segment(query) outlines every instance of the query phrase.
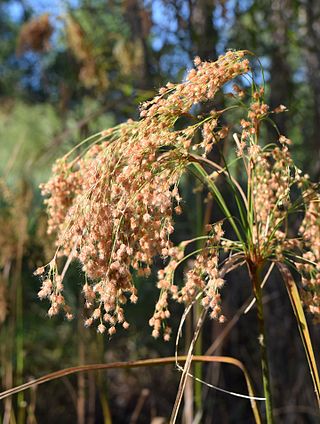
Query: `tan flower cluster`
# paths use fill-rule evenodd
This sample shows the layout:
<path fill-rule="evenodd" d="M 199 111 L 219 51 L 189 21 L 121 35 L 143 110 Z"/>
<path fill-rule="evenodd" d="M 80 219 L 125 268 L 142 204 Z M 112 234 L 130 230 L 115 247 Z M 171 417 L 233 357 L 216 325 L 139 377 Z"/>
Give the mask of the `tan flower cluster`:
<path fill-rule="evenodd" d="M 175 273 L 177 269 L 191 254 L 186 255 L 185 248 L 195 240 L 186 241 L 182 242 L 178 247 L 172 247 L 169 252 L 170 259 L 167 265 L 162 269 L 158 271 L 158 281 L 157 286 L 160 290 L 159 300 L 156 304 L 154 314 L 149 323 L 153 328 L 153 336 L 158 337 L 162 328 L 164 331 L 164 339 L 169 341 L 171 330 L 166 321 L 170 316 L 169 305 L 169 299 L 171 298 L 179 303 L 183 303 L 188 305 L 195 301 L 198 295 L 202 296 L 201 302 L 203 306 L 211 311 L 210 316 L 215 319 L 219 319 L 220 322 L 224 322 L 225 318 L 221 313 L 220 300 L 220 290 L 224 284 L 224 280 L 220 277 L 219 268 L 219 247 L 223 232 L 220 224 L 216 224 L 213 228 L 204 245 L 197 253 L 194 260 L 189 261 L 190 269 L 186 272 L 184 285 L 180 288 L 175 284 Z"/>
<path fill-rule="evenodd" d="M 177 186 L 183 165 L 183 160 L 177 160 L 175 151 L 170 151 L 157 157 L 156 137 L 142 138 L 138 144 L 140 134 L 135 123 L 130 122 L 119 127 L 117 140 L 112 140 L 113 132 L 109 141 L 93 146 L 82 159 L 77 161 L 75 170 L 62 168 L 63 172 L 55 175 L 43 188 L 44 193 L 51 193 L 48 203 L 50 218 L 49 232 L 58 230 L 58 244 L 61 248 L 60 253 L 79 259 L 90 283 L 86 283 L 83 289 L 87 307 L 93 310 L 85 325 L 89 325 L 97 320 L 99 332 L 104 332 L 108 323 L 110 334 L 114 333 L 116 323 L 127 325 L 124 318 L 123 306 L 127 301 L 127 292 L 134 304 L 137 300 L 137 293 L 132 281 L 131 268 L 136 269 L 142 275 L 149 275 L 153 257 L 171 248 L 169 237 L 173 231 L 172 214 L 173 200 L 178 204 L 180 200 Z M 61 293 L 62 287 L 57 288 L 60 276 L 53 272 L 53 278 L 44 280 L 39 296 L 48 298 L 53 302 L 50 312 L 54 315 L 64 303 Z"/>
<path fill-rule="evenodd" d="M 286 240 L 286 234 L 283 233 L 288 209 L 291 205 L 290 194 L 290 190 L 292 186 L 296 181 L 296 175 L 293 171 L 293 163 L 287 146 L 276 147 L 269 151 L 264 151 L 254 145 L 255 149 L 251 153 L 252 179 L 253 191 L 252 196 L 254 200 L 253 208 L 254 220 L 255 221 L 253 238 L 259 249 L 266 256 L 272 252 L 275 244 L 277 245 L 278 253 L 280 253 L 279 247 L 281 239 Z"/>
<path fill-rule="evenodd" d="M 276 113 L 275 110 L 269 112 L 269 107 L 264 101 L 264 89 L 260 88 L 253 93 L 248 111 L 247 119 L 241 119 L 240 123 L 241 129 L 241 141 L 235 136 L 238 157 L 243 159 L 247 174 L 249 191 L 246 195 L 248 199 L 249 224 L 251 231 L 250 237 L 253 244 L 254 260 L 264 260 L 273 256 L 279 260 L 283 259 L 282 250 L 300 247 L 299 241 L 295 238 L 289 239 L 287 234 L 286 223 L 289 210 L 292 206 L 291 198 L 292 186 L 301 184 L 301 173 L 294 164 L 288 146 L 292 141 L 282 135 L 279 136 L 277 144 L 273 143 L 266 147 L 261 146 L 259 136 L 261 122 L 272 113 Z M 277 113 L 287 111 L 285 107 L 278 107 Z M 235 94 L 240 95 L 238 87 Z"/>
<path fill-rule="evenodd" d="M 270 114 L 269 109 L 263 100 L 264 91 L 260 90 L 253 94 L 253 100 L 248 113 L 248 120 L 242 119 L 240 123 L 242 128 L 241 143 L 236 136 L 237 155 L 243 158 L 246 165 L 247 174 L 252 193 L 247 193 L 252 211 L 252 232 L 251 237 L 253 244 L 253 261 L 262 262 L 267 259 L 283 262 L 285 258 L 294 265 L 302 277 L 303 290 L 301 290 L 301 296 L 306 307 L 315 315 L 316 319 L 320 322 L 320 196 L 317 191 L 318 187 L 310 183 L 308 175 L 302 175 L 301 171 L 295 166 L 289 151 L 291 140 L 283 135 L 279 136 L 278 145 L 274 147 L 262 148 L 259 142 L 259 132 L 261 120 Z M 304 207 L 306 209 L 305 216 L 299 230 L 300 237 L 289 237 L 288 230 L 288 218 L 290 214 L 301 211 Z M 301 198 L 293 200 L 293 187 L 301 191 Z M 271 113 L 278 113 L 287 111 L 285 106 L 281 105 Z M 302 251 L 302 257 L 298 256 Z M 240 92 L 237 88 L 236 93 Z"/>
<path fill-rule="evenodd" d="M 295 264 L 302 274 L 302 283 L 305 290 L 303 292 L 303 301 L 308 308 L 315 316 L 317 321 L 320 322 L 320 194 L 315 191 L 310 187 L 306 192 L 306 196 L 311 198 L 307 206 L 305 216 L 299 230 L 303 240 L 306 251 L 303 253 L 303 257 L 307 262 Z"/>
<path fill-rule="evenodd" d="M 107 332 L 114 335 L 118 323 L 127 329 L 123 307 L 128 299 L 135 304 L 138 295 L 132 276 L 132 270 L 136 270 L 140 275 L 149 276 L 155 255 L 170 258 L 169 267 L 174 267 L 173 260 L 179 261 L 179 249 L 173 247 L 169 237 L 174 230 L 173 211 L 181 213 L 180 197 L 178 189 L 179 180 L 189 161 L 189 153 L 195 132 L 204 122 L 205 143 L 194 146 L 208 152 L 213 141 L 209 133 L 217 127 L 216 138 L 226 137 L 227 129 L 218 127 L 215 114 L 210 114 L 205 120 L 178 131 L 174 126 L 178 118 L 185 115 L 191 116 L 191 110 L 194 104 L 212 99 L 218 90 L 231 79 L 248 71 L 250 63 L 244 58 L 244 52 L 229 52 L 212 63 L 195 60 L 196 68 L 190 71 L 185 82 L 177 85 L 168 84 L 155 99 L 143 105 L 139 122 L 130 121 L 100 134 L 100 138 L 74 159 L 64 158 L 55 165 L 52 178 L 42 186 L 42 193 L 48 197 L 49 231 L 57 234 L 57 254 L 50 264 L 36 273 L 44 275 L 39 297 L 49 299 L 52 304 L 48 314 L 55 315 L 61 307 L 70 316 L 62 294 L 65 271 L 71 260 L 77 258 L 81 263 L 86 276 L 83 292 L 90 315 L 86 322 L 88 326 L 96 321 L 99 333 Z M 161 291 L 153 323 L 155 337 L 159 332 L 159 320 L 169 317 L 168 304 L 168 290 L 173 298 L 182 302 L 190 302 L 198 291 L 203 290 L 205 302 L 211 306 L 213 316 L 220 316 L 218 289 L 224 283 L 218 277 L 217 260 L 213 249 L 206 248 L 196 258 L 193 271 L 188 273 L 184 287 L 180 290 L 171 283 L 166 287 L 165 278 L 160 278 L 158 285 Z M 58 272 L 56 259 L 60 254 L 69 257 L 62 272 Z M 164 337 L 169 339 L 170 329 L 166 329 Z M 167 275 L 169 271 L 168 266 L 163 273 Z"/>
<path fill-rule="evenodd" d="M 49 214 L 48 225 L 48 234 L 59 232 L 62 228 L 64 224 L 68 210 L 72 204 L 74 199 L 82 184 L 79 173 L 72 171 L 72 166 L 63 160 L 58 160 L 52 169 L 53 176 L 50 180 L 48 184 L 42 184 L 40 187 L 42 191 L 42 195 L 45 196 L 50 195 L 50 198 L 44 200 L 44 203 L 47 204 Z"/>
<path fill-rule="evenodd" d="M 183 116 L 190 117 L 190 111 L 194 105 L 212 100 L 224 84 L 238 76 L 247 73 L 250 68 L 248 59 L 244 59 L 245 51 L 229 51 L 224 55 L 219 57 L 217 61 L 213 62 L 203 62 L 197 57 L 194 61 L 196 68 L 189 71 L 185 82 L 175 85 L 169 82 L 166 87 L 162 87 L 159 91 L 159 95 L 152 100 L 143 104 L 141 108 L 140 116 L 144 118 L 145 125 L 149 128 L 169 129 L 173 127 L 179 117 Z M 209 153 L 212 149 L 214 143 L 226 137 L 228 133 L 228 127 L 218 127 L 218 119 L 219 115 L 214 111 L 200 123 L 183 130 L 176 141 L 180 141 L 183 146 L 187 149 L 190 147 L 193 134 L 199 126 L 203 125 L 203 138 L 199 144 L 193 144 L 193 150 L 201 146 L 204 150 L 205 154 Z"/>
<path fill-rule="evenodd" d="M 197 57 L 194 61 L 197 69 L 192 69 L 188 74 L 185 82 L 176 85 L 169 83 L 164 87 L 159 90 L 159 95 L 152 100 L 142 105 L 141 116 L 152 120 L 156 119 L 161 122 L 168 118 L 171 120 L 179 116 L 189 113 L 193 105 L 201 102 L 205 102 L 214 98 L 216 94 L 226 82 L 230 81 L 236 77 L 249 71 L 249 60 L 243 59 L 245 51 L 229 51 L 224 55 L 219 57 L 217 61 L 213 62 L 203 62 Z"/>
<path fill-rule="evenodd" d="M 42 186 L 42 193 L 46 196 L 49 218 L 49 232 L 57 235 L 57 252 L 51 263 L 36 273 L 43 276 L 39 297 L 50 299 L 51 305 L 48 314 L 52 316 L 62 309 L 68 318 L 73 317 L 63 297 L 63 279 L 70 263 L 74 258 L 80 262 L 86 277 L 83 292 L 88 313 L 85 326 L 95 323 L 99 333 L 115 334 L 117 323 L 128 329 L 124 308 L 127 302 L 137 303 L 138 295 L 132 272 L 149 277 L 155 256 L 160 256 L 166 265 L 158 273 L 159 298 L 150 322 L 155 338 L 162 332 L 165 340 L 170 338 L 171 329 L 167 322 L 170 317 L 170 299 L 190 306 L 197 298 L 210 312 L 210 316 L 223 322 L 225 318 L 221 313 L 220 291 L 224 284 L 219 258 L 220 249 L 240 261 L 249 261 L 260 264 L 269 261 L 291 261 L 301 274 L 304 288 L 303 300 L 312 313 L 319 314 L 320 213 L 319 196 L 309 182 L 294 165 L 288 147 L 291 141 L 281 134 L 277 143 L 262 147 L 259 140 L 261 123 L 272 113 L 280 113 L 287 109 L 281 105 L 271 112 L 264 101 L 264 92 L 262 88 L 253 93 L 246 118 L 240 120 L 241 137 L 235 136 L 238 160 L 243 160 L 247 176 L 247 191 L 232 177 L 228 169 L 213 162 L 207 157 L 216 142 L 226 137 L 231 126 L 221 125 L 220 116 L 235 106 L 221 110 L 213 110 L 195 117 L 196 105 L 212 99 L 225 83 L 249 70 L 249 64 L 242 51 L 228 53 L 212 63 L 195 60 L 196 68 L 191 70 L 182 84 L 169 84 L 159 90 L 159 95 L 141 107 L 141 118 L 138 122 L 130 121 L 98 134 L 87 148 L 83 142 L 76 151 L 78 156 L 72 158 L 72 152 L 55 164 L 52 178 Z M 238 192 L 244 210 L 235 225 L 227 210 L 225 217 L 232 225 L 239 240 L 226 240 L 220 225 L 210 226 L 209 233 L 202 238 L 203 247 L 190 253 L 191 240 L 174 247 L 170 239 L 174 229 L 174 214 L 182 213 L 181 200 L 178 187 L 182 173 L 192 164 L 203 164 L 215 170 L 210 176 L 202 166 L 203 177 L 208 176 L 214 186 L 216 176 L 224 175 Z M 287 225 L 289 214 L 302 209 L 292 197 L 293 187 L 301 191 L 306 214 L 300 229 L 301 237 L 289 237 Z M 175 284 L 176 269 L 186 261 L 189 265 L 182 284 Z M 242 105 L 246 92 L 235 84 L 233 99 L 240 99 Z M 57 259 L 60 255 L 68 257 L 61 272 L 58 267 Z M 176 125 L 182 116 L 189 125 Z M 242 222 L 243 229 L 237 232 L 238 222 Z M 293 259 L 302 251 L 301 261 Z M 246 233 L 245 240 L 240 236 Z"/>

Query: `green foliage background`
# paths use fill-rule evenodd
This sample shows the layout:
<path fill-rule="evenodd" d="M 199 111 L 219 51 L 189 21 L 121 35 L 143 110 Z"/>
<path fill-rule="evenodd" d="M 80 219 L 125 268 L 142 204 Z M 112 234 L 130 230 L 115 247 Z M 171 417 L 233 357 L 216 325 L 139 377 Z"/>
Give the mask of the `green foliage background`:
<path fill-rule="evenodd" d="M 152 279 L 137 282 L 141 293 L 138 305 L 130 307 L 130 330 L 116 335 L 111 341 L 82 326 L 83 312 L 80 292 L 81 272 L 76 264 L 68 277 L 67 295 L 77 313 L 75 321 L 67 322 L 60 318 L 49 320 L 46 316 L 46 306 L 37 300 L 39 282 L 32 275 L 34 269 L 49 258 L 55 246 L 45 231 L 45 213 L 38 187 L 39 183 L 48 179 L 53 161 L 87 136 L 130 118 L 137 118 L 139 103 L 153 96 L 158 88 L 168 80 L 180 81 L 197 54 L 204 60 L 212 60 L 229 48 L 249 49 L 258 55 L 266 69 L 269 103 L 274 107 L 284 103 L 290 111 L 280 115 L 277 122 L 282 132 L 292 138 L 294 155 L 300 167 L 319 181 L 320 171 L 320 5 L 316 0 L 221 1 L 207 0 L 146 0 L 42 1 L 1 0 L 0 5 L 0 305 L 6 313 L 0 313 L 0 377 L 2 390 L 54 370 L 79 364 L 133 359 L 174 354 L 174 344 L 151 340 L 148 320 L 152 313 L 156 293 Z M 147 423 L 157 416 L 169 417 L 180 375 L 170 367 L 156 370 L 113 372 L 67 378 L 0 404 L 0 423 L 109 423 L 129 423 L 145 388 L 148 393 L 137 422 Z M 267 303 L 269 314 L 272 357 L 271 371 L 275 387 L 278 423 L 316 423 L 317 415 L 312 390 L 289 305 L 282 294 L 276 295 L 277 283 L 276 275 L 269 288 Z M 261 390 L 257 354 L 252 336 L 256 329 L 249 315 L 239 320 L 238 324 L 216 352 L 240 357 L 251 371 L 256 387 Z M 202 422 L 237 423 L 253 422 L 249 403 L 204 390 Z M 226 314 L 230 319 L 250 293 L 250 286 L 235 284 L 245 276 L 238 274 L 231 278 L 224 296 Z M 201 193 L 195 206 L 187 209 L 177 224 L 176 239 L 195 235 L 201 226 Z M 238 374 L 215 366 L 204 370 L 205 376 L 211 382 L 235 391 L 245 392 L 245 386 Z M 37 50 L 30 43 L 30 21 L 49 13 L 50 37 L 44 41 L 43 29 L 31 34 L 41 45 Z M 203 332 L 203 352 L 219 336 L 222 326 L 208 321 Z M 194 187 L 186 177 L 181 187 L 187 198 L 191 198 Z M 178 307 L 172 321 L 178 324 L 181 311 Z M 318 331 L 313 327 L 315 345 L 320 345 Z M 232 154 L 227 140 L 224 149 Z M 221 97 L 219 107 L 224 105 Z"/>

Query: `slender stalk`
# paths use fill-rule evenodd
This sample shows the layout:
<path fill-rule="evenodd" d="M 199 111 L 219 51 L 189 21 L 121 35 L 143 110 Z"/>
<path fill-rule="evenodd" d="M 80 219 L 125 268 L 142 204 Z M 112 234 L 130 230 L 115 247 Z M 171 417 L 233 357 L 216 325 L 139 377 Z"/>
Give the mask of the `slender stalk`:
<path fill-rule="evenodd" d="M 196 412 L 202 412 L 202 384 L 197 380 L 202 380 L 203 368 L 203 364 L 200 362 L 196 362 L 194 366 L 194 372 L 196 378 L 194 382 Z M 201 192 L 197 192 L 197 213 L 196 217 L 197 223 L 196 236 L 200 236 L 203 232 L 203 228 L 204 224 L 203 222 L 202 197 Z M 196 340 L 194 353 L 198 356 L 202 354 L 202 334 L 200 330 L 197 340 Z M 197 323 L 202 313 L 202 306 L 199 299 L 196 303 L 195 308 L 195 315 L 194 319 L 195 323 Z M 203 247 L 203 241 L 198 239 L 197 246 L 199 248 Z"/>
<path fill-rule="evenodd" d="M 21 278 L 17 286 L 16 309 L 16 321 L 17 319 L 16 328 L 17 331 L 16 336 L 16 378 L 17 384 L 22 384 L 23 373 L 24 369 L 24 354 L 23 350 L 24 346 L 23 329 L 23 291 Z M 25 420 L 26 405 L 23 393 L 19 393 L 17 398 L 18 410 L 18 424 L 23 424 Z"/>
<path fill-rule="evenodd" d="M 287 266 L 281 263 L 277 263 L 277 266 L 281 274 L 286 285 L 287 290 L 297 323 L 300 335 L 304 348 L 309 367 L 310 372 L 313 382 L 318 405 L 320 411 L 320 380 L 316 361 L 313 349 L 312 341 L 310 335 L 306 318 L 304 312 L 299 292 L 291 273 Z"/>
<path fill-rule="evenodd" d="M 85 424 L 86 410 L 86 382 L 85 375 L 85 373 L 78 374 L 77 383 L 77 424 Z M 78 321 L 78 358 L 79 364 L 85 363 L 85 348 L 84 343 L 83 326 L 80 319 Z"/>
<path fill-rule="evenodd" d="M 192 423 L 194 414 L 194 402 L 195 398 L 194 393 L 195 384 L 194 380 L 189 378 L 186 383 L 186 386 L 183 394 L 184 398 L 183 412 L 182 421 L 185 424 Z M 192 340 L 193 330 L 194 332 L 193 323 L 193 319 L 194 317 L 189 313 L 186 318 L 185 327 L 185 345 L 184 350 L 187 352 Z M 197 364 L 195 362 L 194 366 Z"/>
<path fill-rule="evenodd" d="M 194 364 L 194 374 L 197 379 L 196 379 L 194 383 L 195 387 L 195 403 L 197 412 L 202 411 L 202 383 L 198 381 L 203 379 L 203 365 L 200 361 Z M 202 353 L 202 333 L 200 333 L 195 346 L 195 355 L 200 356 Z M 201 301 L 197 301 L 195 309 L 195 323 L 201 315 L 202 311 L 202 306 L 200 302 Z"/>
<path fill-rule="evenodd" d="M 16 255 L 16 264 L 13 279 L 16 295 L 15 299 L 16 305 L 16 357 L 16 378 L 17 384 L 21 384 L 23 380 L 24 368 L 24 338 L 23 293 L 22 268 L 25 244 L 27 237 L 28 216 L 27 213 L 28 207 L 30 203 L 32 195 L 25 181 L 23 181 L 22 184 L 20 198 L 17 199 L 17 203 L 18 213 L 17 217 L 19 221 L 18 237 Z M 26 410 L 27 405 L 23 393 L 19 393 L 17 397 L 17 407 L 18 411 L 17 418 L 17 423 L 22 424 L 25 422 Z"/>
<path fill-rule="evenodd" d="M 102 375 L 99 371 L 96 378 L 97 392 L 100 402 L 102 408 L 103 416 L 103 424 L 112 424 L 112 419 L 108 397 L 108 389 L 106 380 L 105 380 Z M 101 338 L 97 333 L 96 337 L 96 341 L 98 358 L 103 360 L 105 351 L 103 338 Z"/>
<path fill-rule="evenodd" d="M 250 276 L 252 281 L 254 293 L 256 299 L 259 336 L 260 356 L 263 381 L 263 385 L 264 393 L 266 399 L 265 403 L 266 407 L 266 414 L 267 424 L 274 424 L 273 412 L 272 405 L 272 397 L 271 390 L 269 369 L 267 353 L 267 343 L 265 331 L 264 318 L 263 306 L 262 299 L 261 280 L 260 273 L 261 268 L 252 263 L 249 265 L 250 271 Z"/>
<path fill-rule="evenodd" d="M 68 368 L 48 374 L 36 379 L 0 393 L 0 400 L 7 398 L 15 394 L 35 386 L 73 374 L 81 372 L 96 371 L 111 369 L 142 367 L 155 366 L 173 364 L 180 362 L 185 362 L 191 359 L 187 356 L 174 356 L 172 357 L 158 358 L 137 360 L 137 361 L 120 362 L 105 364 L 97 364 L 85 365 Z M 242 395 L 227 391 L 231 395 L 249 399 L 250 401 L 256 424 L 261 424 L 260 416 L 257 405 L 257 400 L 261 402 L 265 398 L 256 397 L 254 391 L 250 376 L 243 363 L 237 359 L 231 357 L 219 356 L 192 356 L 191 361 L 194 362 L 200 361 L 210 363 L 215 362 L 229 364 L 236 366 L 243 372 L 246 381 L 248 392 L 248 396 Z M 100 393 L 100 398 L 104 414 L 104 424 L 111 424 L 111 415 L 106 415 L 110 413 L 109 406 L 104 395 L 103 389 Z"/>

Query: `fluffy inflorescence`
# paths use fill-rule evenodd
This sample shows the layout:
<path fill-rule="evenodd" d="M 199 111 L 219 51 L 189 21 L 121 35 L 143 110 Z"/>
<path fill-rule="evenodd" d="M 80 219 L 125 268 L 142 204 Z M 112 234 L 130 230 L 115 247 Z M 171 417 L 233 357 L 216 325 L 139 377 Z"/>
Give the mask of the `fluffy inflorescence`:
<path fill-rule="evenodd" d="M 278 145 L 267 148 L 260 146 L 258 142 L 259 121 L 269 115 L 269 108 L 263 101 L 262 97 L 263 91 L 259 90 L 252 96 L 255 100 L 249 109 L 248 120 L 241 120 L 241 143 L 237 137 L 237 155 L 245 160 L 248 179 L 251 186 L 252 193 L 249 197 L 252 211 L 251 215 L 252 223 L 251 236 L 253 260 L 263 261 L 267 259 L 275 261 L 291 263 L 301 275 L 302 286 L 301 295 L 304 304 L 314 316 L 316 320 L 320 322 L 320 197 L 317 186 L 311 183 L 308 174 L 303 175 L 301 170 L 296 167 L 289 151 L 291 140 L 282 135 L 279 136 Z M 305 208 L 305 214 L 297 235 L 293 235 L 292 229 L 288 225 L 289 215 L 295 214 Z M 286 111 L 285 106 L 281 105 L 271 113 L 278 113 Z M 294 200 L 293 191 L 300 191 L 300 195 Z"/>
<path fill-rule="evenodd" d="M 57 233 L 57 256 L 63 255 L 80 260 L 87 280 L 83 288 L 87 308 L 91 311 L 85 325 L 91 325 L 95 320 L 98 324 L 98 331 L 114 334 L 117 322 L 127 328 L 123 307 L 129 298 L 134 304 L 137 300 L 137 293 L 132 276 L 132 268 L 145 277 L 150 274 L 154 257 L 159 255 L 165 258 L 176 256 L 169 236 L 173 233 L 173 211 L 181 213 L 180 198 L 178 187 L 179 180 L 188 162 L 188 152 L 195 133 L 201 127 L 205 136 L 200 148 L 208 152 L 213 141 L 225 136 L 216 116 L 212 114 L 203 122 L 177 131 L 174 126 L 179 117 L 189 114 L 193 105 L 213 98 L 222 85 L 236 76 L 248 71 L 249 65 L 242 52 L 229 52 L 214 63 L 195 61 L 197 68 L 190 71 L 184 83 L 176 85 L 169 84 L 159 91 L 159 96 L 142 106 L 140 122 L 129 121 L 115 128 L 101 133 L 101 139 L 75 160 L 60 159 L 54 167 L 52 179 L 42 187 L 42 194 L 48 197 L 47 202 L 49 217 L 49 233 Z M 55 315 L 61 307 L 65 310 L 65 301 L 62 293 L 64 272 L 59 276 L 55 258 L 47 268 L 38 272 L 46 271 L 39 298 L 49 298 L 52 304 L 48 315 Z M 190 301 L 196 292 L 191 286 L 195 285 L 196 275 L 205 261 L 201 254 L 197 259 L 193 277 L 189 275 L 179 300 Z M 164 291 L 157 306 L 161 319 L 168 316 Z M 207 275 L 209 266 L 217 265 L 215 260 L 207 258 Z M 211 131 L 216 128 L 215 136 L 207 134 L 209 126 Z M 213 299 L 212 289 L 206 289 L 209 297 Z M 167 340 L 170 329 L 164 333 Z"/>
<path fill-rule="evenodd" d="M 263 101 L 263 90 L 259 89 L 253 96 L 254 100 L 249 109 L 247 119 L 241 121 L 242 132 L 240 142 L 237 137 L 237 155 L 245 160 L 248 179 L 252 187 L 252 191 L 250 203 L 252 208 L 252 250 L 258 260 L 262 261 L 268 258 L 275 261 L 290 262 L 301 275 L 302 287 L 301 294 L 304 304 L 314 316 L 316 320 L 320 321 L 320 198 L 317 185 L 311 184 L 308 174 L 304 175 L 295 165 L 289 150 L 291 140 L 282 135 L 279 136 L 278 145 L 265 148 L 258 144 L 259 121 L 270 114 L 269 108 Z M 288 227 L 289 216 L 305 208 L 305 214 L 297 235 L 293 235 L 292 229 Z M 271 113 L 278 113 L 286 111 L 285 106 L 281 105 Z M 300 197 L 294 199 L 293 191 L 300 191 Z"/>
<path fill-rule="evenodd" d="M 137 293 L 132 280 L 131 268 L 136 269 L 140 275 L 149 275 L 153 257 L 171 248 L 169 237 L 173 231 L 172 210 L 174 204 L 178 205 L 180 201 L 177 186 L 184 161 L 175 158 L 176 153 L 168 151 L 168 155 L 156 157 L 155 137 L 140 139 L 139 147 L 137 141 L 141 135 L 135 123 L 130 122 L 117 129 L 118 140 L 112 142 L 113 133 L 107 134 L 112 140 L 92 147 L 84 157 L 77 162 L 75 170 L 65 163 L 61 167 L 62 173 L 56 175 L 43 189 L 44 193 L 50 192 L 51 196 L 48 200 L 48 206 L 51 217 L 49 231 L 58 231 L 57 243 L 61 248 L 58 253 L 79 259 L 88 280 L 83 288 L 87 308 L 94 309 L 86 322 L 88 326 L 95 320 L 99 321 L 98 331 L 105 332 L 105 324 L 109 324 L 109 332 L 113 334 L 115 324 L 120 323 L 127 326 L 124 316 L 123 307 L 129 294 L 131 302 L 137 302 Z M 55 296 L 61 299 L 61 290 L 56 281 L 57 276 L 54 272 L 50 284 L 47 279 L 46 290 L 42 289 L 39 295 L 45 297 Z M 68 197 L 62 202 L 63 195 Z"/>
<path fill-rule="evenodd" d="M 305 216 L 299 230 L 305 247 L 303 258 L 308 262 L 300 263 L 295 264 L 302 274 L 302 283 L 305 290 L 303 290 L 303 300 L 312 314 L 314 314 L 318 322 L 320 322 L 320 195 L 310 186 L 304 195 L 310 198 L 307 206 Z"/>
<path fill-rule="evenodd" d="M 204 307 L 209 309 L 211 318 L 219 319 L 220 322 L 224 322 L 225 318 L 221 313 L 220 300 L 220 291 L 224 284 L 224 280 L 221 276 L 219 270 L 219 246 L 223 233 L 220 222 L 214 226 L 210 232 L 203 247 L 196 255 L 185 275 L 185 280 L 184 284 L 180 289 L 175 283 L 175 273 L 180 264 L 185 261 L 188 256 L 185 252 L 187 247 L 193 242 L 193 240 L 182 242 L 179 246 L 171 248 L 169 252 L 170 260 L 166 267 L 158 271 L 158 281 L 157 286 L 160 290 L 159 300 L 156 304 L 154 314 L 149 323 L 153 328 L 152 334 L 155 338 L 159 336 L 161 328 L 164 328 L 164 338 L 168 341 L 171 330 L 166 324 L 166 319 L 170 317 L 169 304 L 169 299 L 171 298 L 176 301 L 187 305 L 193 303 L 200 294 L 201 302 Z"/>
<path fill-rule="evenodd" d="M 220 291 L 224 284 L 223 274 L 219 261 L 219 252 L 224 251 L 244 261 L 249 260 L 261 263 L 268 260 L 283 261 L 288 252 L 302 251 L 302 263 L 295 265 L 303 274 L 303 284 L 308 291 L 304 299 L 312 312 L 319 313 L 319 282 L 319 211 L 319 206 L 313 196 L 305 195 L 305 186 L 311 186 L 294 165 L 288 147 L 291 141 L 282 135 L 272 147 L 262 148 L 259 143 L 260 123 L 271 114 L 286 111 L 283 105 L 271 112 L 264 101 L 264 90 L 260 87 L 253 93 L 246 118 L 240 121 L 241 135 L 235 137 L 238 160 L 244 160 L 249 189 L 246 193 L 237 185 L 247 216 L 246 240 L 229 240 L 223 237 L 221 224 L 212 225 L 208 234 L 201 238 L 201 248 L 190 254 L 190 245 L 194 240 L 174 246 L 170 237 L 174 230 L 174 215 L 182 212 L 179 182 L 183 173 L 191 164 L 205 162 L 213 167 L 216 172 L 205 175 L 212 181 L 222 173 L 235 184 L 227 169 L 207 159 L 215 143 L 226 137 L 231 126 L 222 125 L 221 115 L 229 109 L 211 111 L 195 116 L 194 111 L 201 111 L 200 104 L 212 100 L 224 84 L 249 71 L 249 64 L 242 51 L 226 53 L 213 63 L 195 60 L 196 67 L 189 72 L 184 82 L 176 85 L 168 83 L 154 99 L 142 105 L 139 122 L 130 121 L 100 133 L 91 145 L 74 158 L 68 155 L 55 164 L 52 178 L 42 186 L 42 193 L 46 196 L 49 218 L 48 232 L 57 234 L 57 251 L 53 260 L 45 267 L 36 271 L 43 279 L 39 297 L 51 300 L 50 317 L 63 308 L 68 319 L 72 317 L 63 297 L 63 280 L 71 260 L 78 259 L 86 276 L 83 292 L 88 313 L 85 323 L 88 327 L 95 322 L 100 333 L 115 334 L 117 323 L 128 329 L 123 306 L 130 300 L 133 304 L 139 299 L 132 275 L 134 269 L 138 275 L 149 276 L 155 256 L 161 257 L 166 265 L 158 273 L 158 286 L 160 295 L 150 322 L 155 338 L 162 332 L 165 340 L 169 340 L 171 331 L 166 321 L 170 316 L 169 299 L 185 304 L 190 304 L 201 298 L 202 305 L 210 311 L 210 316 L 223 322 L 220 303 Z M 286 226 L 288 212 L 295 209 L 291 191 L 294 185 L 300 187 L 307 210 L 301 229 L 301 237 L 289 238 Z M 188 265 L 183 284 L 177 285 L 175 281 L 176 270 L 185 260 Z M 233 98 L 243 100 L 246 91 L 235 84 Z M 68 258 L 60 272 L 56 261 L 60 255 Z M 179 119 L 183 117 L 189 124 L 180 125 Z"/>
<path fill-rule="evenodd" d="M 292 206 L 291 201 L 290 194 L 292 186 L 299 181 L 300 175 L 296 172 L 287 145 L 274 147 L 271 151 L 264 151 L 258 147 L 251 155 L 252 179 L 254 204 L 253 211 L 255 222 L 253 229 L 253 237 L 262 255 L 266 256 L 270 254 L 276 249 L 276 254 L 280 258 L 282 250 L 287 247 L 288 239 L 284 229 L 288 209 Z"/>

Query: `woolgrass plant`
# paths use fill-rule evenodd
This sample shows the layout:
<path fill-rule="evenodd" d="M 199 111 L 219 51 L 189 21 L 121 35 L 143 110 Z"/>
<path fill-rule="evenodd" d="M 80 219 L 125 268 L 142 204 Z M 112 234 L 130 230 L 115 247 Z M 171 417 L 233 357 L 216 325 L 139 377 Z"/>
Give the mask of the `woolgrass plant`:
<path fill-rule="evenodd" d="M 258 86 L 248 58 L 253 54 L 246 51 L 229 51 L 214 62 L 203 62 L 196 57 L 195 66 L 180 84 L 166 84 L 155 98 L 141 106 L 140 121 L 129 121 L 90 137 L 55 163 L 51 179 L 41 187 L 49 211 L 49 233 L 56 234 L 57 252 L 50 263 L 35 272 L 43 278 L 39 297 L 51 301 L 48 316 L 56 315 L 61 309 L 69 319 L 73 315 L 63 296 L 64 278 L 71 261 L 80 261 L 85 277 L 83 292 L 88 315 L 85 326 L 96 326 L 98 332 L 113 335 L 119 325 L 126 329 L 130 326 L 125 317 L 125 304 L 129 301 L 136 304 L 139 295 L 133 275 L 149 276 L 156 256 L 163 259 L 163 268 L 158 271 L 157 286 L 160 292 L 150 324 L 153 336 L 169 340 L 172 331 L 170 327 L 170 302 L 174 301 L 184 304 L 187 312 L 198 301 L 202 309 L 197 333 L 206 314 L 221 322 L 225 321 L 220 293 L 227 273 L 239 267 L 247 267 L 257 313 L 262 373 L 267 423 L 273 423 L 273 416 L 262 298 L 264 288 L 273 267 L 278 267 L 292 304 L 305 350 L 318 403 L 320 399 L 320 383 L 311 341 L 302 305 L 319 321 L 320 313 L 320 196 L 318 188 L 294 163 L 289 150 L 290 140 L 278 132 L 272 120 L 273 115 L 287 110 L 282 104 L 272 111 L 265 102 L 264 82 Z M 174 245 L 170 237 L 174 231 L 174 215 L 182 213 L 183 205 L 179 185 L 184 173 L 191 173 L 209 192 L 225 218 L 206 226 L 206 232 L 199 237 Z M 223 156 L 220 145 L 227 136 L 234 145 L 234 156 L 229 164 Z M 229 95 L 231 105 L 223 110 L 216 109 L 214 101 L 218 92 Z M 183 283 L 178 284 L 174 273 L 191 257 L 194 261 L 185 273 Z M 232 192 L 232 207 L 221 189 L 220 179 Z M 188 376 L 195 337 L 182 376 Z M 177 399 L 170 422 L 175 422 L 182 394 Z M 270 132 L 265 131 L 262 124 L 273 125 L 275 138 L 269 141 Z M 244 171 L 239 180 L 236 171 L 239 161 Z M 294 234 L 293 218 L 300 223 L 299 230 Z M 182 393 L 186 378 L 179 387 Z"/>

